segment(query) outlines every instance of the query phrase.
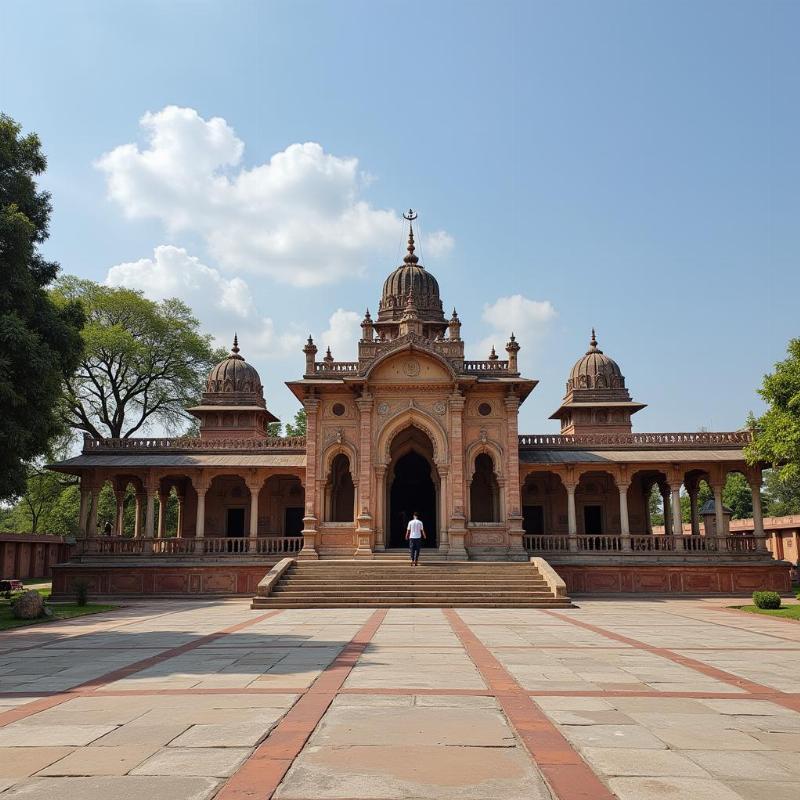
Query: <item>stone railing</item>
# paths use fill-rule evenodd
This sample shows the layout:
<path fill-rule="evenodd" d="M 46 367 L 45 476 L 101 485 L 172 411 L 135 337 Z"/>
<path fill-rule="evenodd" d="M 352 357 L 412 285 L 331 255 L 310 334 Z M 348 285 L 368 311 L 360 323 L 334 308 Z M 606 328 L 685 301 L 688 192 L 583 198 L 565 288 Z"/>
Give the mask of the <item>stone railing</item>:
<path fill-rule="evenodd" d="M 463 372 L 468 373 L 509 372 L 509 360 L 491 359 L 489 360 L 465 360 L 463 363 Z"/>
<path fill-rule="evenodd" d="M 725 448 L 738 449 L 752 442 L 752 434 L 748 431 L 735 431 L 733 432 L 654 433 L 576 434 L 571 435 L 549 434 L 523 434 L 518 437 L 520 449 L 542 449 L 629 448 L 642 449 L 667 447 L 677 449 L 710 448 Z"/>
<path fill-rule="evenodd" d="M 315 374 L 327 375 L 350 374 L 357 374 L 359 370 L 359 362 L 326 362 L 315 362 Z"/>
<path fill-rule="evenodd" d="M 593 554 L 602 555 L 610 553 L 629 552 L 634 555 L 691 554 L 700 556 L 710 554 L 749 554 L 758 552 L 758 539 L 751 535 L 703 536 L 693 535 L 682 536 L 639 534 L 632 534 L 628 539 L 629 548 L 625 546 L 625 538 L 618 534 L 593 535 L 581 534 L 571 537 L 566 534 L 524 534 L 524 548 L 531 553 L 579 554 L 583 556 Z"/>
<path fill-rule="evenodd" d="M 86 437 L 83 444 L 83 453 L 99 452 L 117 452 L 142 451 L 175 452 L 200 450 L 205 451 L 226 451 L 297 450 L 301 451 L 305 449 L 306 443 L 304 435 L 292 437 L 267 437 L 260 439 L 250 438 L 202 439 L 198 437 L 118 438 L 94 439 Z"/>
<path fill-rule="evenodd" d="M 262 556 L 297 553 L 302 549 L 303 537 L 264 536 L 255 538 L 241 537 L 180 538 L 176 537 L 158 538 L 94 537 L 79 541 L 76 547 L 76 555 L 87 556 L 156 556 L 189 557 L 204 556 L 225 557 L 248 556 Z"/>

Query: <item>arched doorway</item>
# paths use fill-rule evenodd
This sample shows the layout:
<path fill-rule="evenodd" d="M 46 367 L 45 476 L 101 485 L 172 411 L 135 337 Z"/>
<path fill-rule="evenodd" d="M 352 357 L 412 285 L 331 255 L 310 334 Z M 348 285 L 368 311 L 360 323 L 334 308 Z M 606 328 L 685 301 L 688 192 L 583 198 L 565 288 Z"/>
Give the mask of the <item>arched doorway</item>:
<path fill-rule="evenodd" d="M 424 524 L 427 537 L 423 546 L 437 547 L 438 515 L 437 511 L 438 479 L 433 464 L 433 447 L 427 436 L 419 429 L 411 427 L 399 433 L 392 442 L 391 453 L 392 459 L 387 481 L 388 499 L 388 513 L 389 547 L 406 547 L 405 535 L 407 524 L 415 510 Z"/>

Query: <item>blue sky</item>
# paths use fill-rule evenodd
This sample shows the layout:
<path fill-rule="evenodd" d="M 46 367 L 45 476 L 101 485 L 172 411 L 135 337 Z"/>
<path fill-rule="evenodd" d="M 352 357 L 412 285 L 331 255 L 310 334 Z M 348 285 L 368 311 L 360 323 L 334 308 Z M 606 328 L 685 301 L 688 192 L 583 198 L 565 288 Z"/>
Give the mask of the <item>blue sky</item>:
<path fill-rule="evenodd" d="M 399 213 L 410 205 L 419 210 L 423 260 L 439 280 L 445 307 L 457 306 L 472 357 L 484 357 L 516 327 L 524 368 L 541 383 L 521 410 L 521 431 L 549 432 L 570 366 L 585 350 L 593 324 L 603 349 L 620 363 L 633 397 L 650 405 L 636 416 L 636 430 L 734 429 L 761 406 L 755 389 L 798 330 L 798 110 L 800 5 L 792 2 L 279 2 L 5 2 L 0 109 L 41 136 L 50 164 L 43 182 L 53 193 L 54 217 L 46 252 L 69 273 L 143 288 L 153 296 L 177 292 L 195 308 L 206 330 L 225 340 L 238 328 L 243 352 L 261 372 L 269 407 L 287 419 L 296 403 L 281 382 L 299 376 L 304 362 L 298 343 L 309 332 L 334 344 L 334 356 L 345 358 L 365 306 L 375 310 L 383 279 L 399 260 L 403 235 Z"/>

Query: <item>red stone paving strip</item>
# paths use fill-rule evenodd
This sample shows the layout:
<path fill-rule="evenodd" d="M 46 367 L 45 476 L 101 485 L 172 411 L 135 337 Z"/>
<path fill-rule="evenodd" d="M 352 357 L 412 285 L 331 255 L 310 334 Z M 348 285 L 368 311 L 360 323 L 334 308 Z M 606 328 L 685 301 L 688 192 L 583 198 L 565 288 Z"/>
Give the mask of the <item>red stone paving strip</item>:
<path fill-rule="evenodd" d="M 535 705 L 528 693 L 499 662 L 453 609 L 443 609 L 443 613 L 464 646 L 467 654 L 479 670 L 484 680 L 499 702 L 506 716 L 558 800 L 614 800 L 615 796 L 602 782 L 539 707 Z"/>
<path fill-rule="evenodd" d="M 77 696 L 88 695 L 103 686 L 124 678 L 162 662 L 190 651 L 223 637 L 240 631 L 281 613 L 281 610 L 274 610 L 216 632 L 201 637 L 191 642 L 165 651 L 157 655 L 136 662 L 77 685 L 66 691 L 48 696 L 0 713 L 0 728 L 62 703 Z"/>
<path fill-rule="evenodd" d="M 545 610 L 544 613 L 571 624 L 648 652 L 681 665 L 722 682 L 734 685 L 751 695 L 767 696 L 771 701 L 795 711 L 800 711 L 800 695 L 785 692 L 747 679 L 669 649 L 655 646 L 558 612 Z"/>
<path fill-rule="evenodd" d="M 387 610 L 376 610 L 336 658 L 320 675 L 282 719 L 266 739 L 243 765 L 227 782 L 216 796 L 214 800 L 242 800 L 256 798 L 271 798 L 295 759 L 299 755 L 313 731 L 317 726 L 359 658 L 385 618 Z"/>

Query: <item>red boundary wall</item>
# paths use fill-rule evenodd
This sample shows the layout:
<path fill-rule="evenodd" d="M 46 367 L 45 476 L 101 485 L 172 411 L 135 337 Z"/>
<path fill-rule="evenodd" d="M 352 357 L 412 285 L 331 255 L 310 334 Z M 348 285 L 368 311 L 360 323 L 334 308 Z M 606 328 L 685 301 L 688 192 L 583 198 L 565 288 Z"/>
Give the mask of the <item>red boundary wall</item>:
<path fill-rule="evenodd" d="M 69 556 L 70 547 L 60 536 L 52 535 L 18 534 L 0 534 L 0 579 L 50 578 L 53 565 L 65 561 Z"/>
<path fill-rule="evenodd" d="M 757 590 L 772 590 L 784 593 L 791 590 L 789 565 L 781 562 L 776 563 L 737 565 L 638 565 L 634 566 L 618 565 L 551 565 L 565 582 L 569 594 L 643 593 L 686 594 L 748 594 Z"/>

